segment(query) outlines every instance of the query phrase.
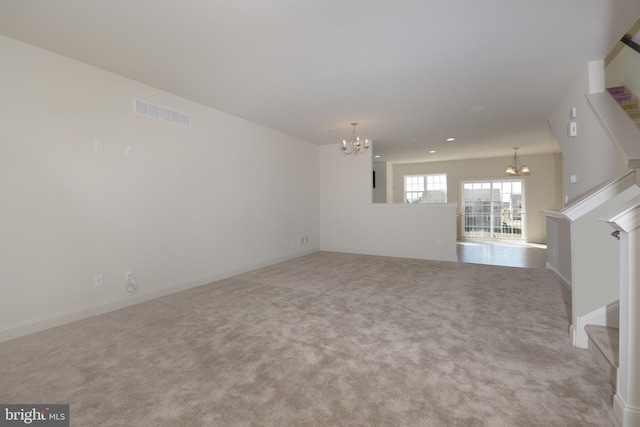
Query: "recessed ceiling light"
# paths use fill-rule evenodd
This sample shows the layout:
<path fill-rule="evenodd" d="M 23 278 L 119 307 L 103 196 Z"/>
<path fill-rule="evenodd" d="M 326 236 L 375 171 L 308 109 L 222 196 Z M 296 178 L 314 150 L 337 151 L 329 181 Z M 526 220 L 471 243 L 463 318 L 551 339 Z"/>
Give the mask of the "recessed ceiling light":
<path fill-rule="evenodd" d="M 451 137 L 446 139 L 447 142 L 451 142 L 455 140 L 455 138 Z"/>
<path fill-rule="evenodd" d="M 434 150 L 430 150 L 429 153 L 432 154 L 436 153 L 436 151 Z"/>
<path fill-rule="evenodd" d="M 380 158 L 382 156 L 378 155 L 373 156 L 376 158 Z"/>

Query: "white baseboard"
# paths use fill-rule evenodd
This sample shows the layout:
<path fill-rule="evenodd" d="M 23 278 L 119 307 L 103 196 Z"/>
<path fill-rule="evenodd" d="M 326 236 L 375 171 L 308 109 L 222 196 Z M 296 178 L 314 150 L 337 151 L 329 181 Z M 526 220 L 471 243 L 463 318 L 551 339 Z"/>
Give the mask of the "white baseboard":
<path fill-rule="evenodd" d="M 617 393 L 614 397 L 613 407 L 614 417 L 618 426 L 621 427 L 640 427 L 640 408 L 630 407 L 632 406 L 626 406 L 620 395 Z"/>
<path fill-rule="evenodd" d="M 568 279 L 562 274 L 553 266 L 549 263 L 547 261 L 546 265 L 546 269 L 550 271 L 570 292 L 572 289 L 572 285 L 570 280 Z"/>
<path fill-rule="evenodd" d="M 21 322 L 0 328 L 0 342 L 5 341 L 45 330 L 116 310 L 164 296 L 214 282 L 220 280 L 257 269 L 319 251 L 316 247 L 307 251 L 301 252 L 288 257 L 279 258 L 260 263 L 250 265 L 239 269 L 231 270 L 199 278 L 185 283 L 173 284 L 157 289 L 146 291 L 139 291 L 131 295 L 127 295 L 89 305 L 74 308 L 61 312 Z"/>
<path fill-rule="evenodd" d="M 576 343 L 576 332 L 574 326 L 575 325 L 570 325 L 569 329 L 569 333 L 570 341 L 571 342 L 573 346 L 577 346 Z"/>
<path fill-rule="evenodd" d="M 577 316 L 576 325 L 572 325 L 572 341 L 573 345 L 579 348 L 588 348 L 588 337 L 584 328 L 588 324 L 619 328 L 619 301 L 615 301 L 592 312 L 582 316 Z"/>

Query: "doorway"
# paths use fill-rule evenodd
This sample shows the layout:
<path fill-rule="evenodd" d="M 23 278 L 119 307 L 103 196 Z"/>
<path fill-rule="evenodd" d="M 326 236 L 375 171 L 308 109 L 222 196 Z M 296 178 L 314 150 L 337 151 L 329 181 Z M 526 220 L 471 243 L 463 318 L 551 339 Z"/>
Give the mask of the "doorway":
<path fill-rule="evenodd" d="M 463 227 L 462 238 L 514 239 L 526 239 L 526 214 L 524 192 L 524 183 L 522 179 L 504 179 L 506 180 L 468 181 L 462 181 L 462 221 Z"/>

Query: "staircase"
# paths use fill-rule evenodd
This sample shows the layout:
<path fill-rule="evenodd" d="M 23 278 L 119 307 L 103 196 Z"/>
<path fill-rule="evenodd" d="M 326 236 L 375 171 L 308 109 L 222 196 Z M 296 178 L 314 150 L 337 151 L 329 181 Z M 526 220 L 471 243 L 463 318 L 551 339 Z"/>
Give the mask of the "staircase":
<path fill-rule="evenodd" d="M 636 125 L 640 126 L 640 104 L 638 98 L 629 89 L 624 86 L 617 86 L 606 89 L 609 93 L 624 110 Z"/>
<path fill-rule="evenodd" d="M 588 336 L 588 350 L 593 356 L 604 375 L 609 381 L 613 388 L 615 394 L 617 383 L 617 373 L 619 358 L 619 329 L 611 327 L 595 325 L 586 325 L 585 330 Z"/>

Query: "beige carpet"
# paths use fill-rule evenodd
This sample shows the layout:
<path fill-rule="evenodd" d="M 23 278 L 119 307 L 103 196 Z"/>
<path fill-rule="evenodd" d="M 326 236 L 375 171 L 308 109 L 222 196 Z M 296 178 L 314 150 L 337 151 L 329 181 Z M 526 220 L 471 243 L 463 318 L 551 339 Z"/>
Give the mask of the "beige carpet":
<path fill-rule="evenodd" d="M 70 403 L 71 426 L 356 426 L 613 426 L 610 386 L 587 351 L 571 348 L 567 332 L 569 324 L 561 286 L 544 270 L 426 261 L 321 252 L 97 317 L 0 344 L 0 403 Z"/>

